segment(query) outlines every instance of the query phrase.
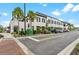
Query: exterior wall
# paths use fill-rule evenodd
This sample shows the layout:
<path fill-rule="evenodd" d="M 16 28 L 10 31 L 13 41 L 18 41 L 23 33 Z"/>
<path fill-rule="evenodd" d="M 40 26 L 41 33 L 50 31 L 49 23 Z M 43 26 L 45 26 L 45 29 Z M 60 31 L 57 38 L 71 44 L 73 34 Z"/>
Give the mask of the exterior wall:
<path fill-rule="evenodd" d="M 18 26 L 18 21 L 16 18 L 12 20 L 11 21 L 9 25 L 10 27 L 10 32 L 14 32 L 14 26 Z M 20 31 L 23 27 L 24 30 L 24 22 L 19 21 L 19 29 Z"/>
<path fill-rule="evenodd" d="M 64 30 L 68 30 L 68 25 L 66 24 L 65 23 Z"/>
<path fill-rule="evenodd" d="M 14 26 L 18 26 L 18 20 L 17 19 L 13 19 L 13 21 L 12 19 L 9 25 L 10 27 L 10 32 L 14 32 Z"/>
<path fill-rule="evenodd" d="M 21 29 L 24 29 L 24 22 L 19 21 L 19 29 L 21 32 Z"/>
<path fill-rule="evenodd" d="M 63 28 L 63 23 L 59 20 L 57 20 L 53 18 L 47 17 L 47 20 L 50 20 L 50 23 L 47 25 L 50 27 L 59 27 Z M 61 24 L 57 24 L 57 22 L 59 23 Z M 53 21 L 53 22 L 52 23 L 52 21 Z M 55 24 L 55 22 L 56 22 L 56 23 Z"/>
<path fill-rule="evenodd" d="M 35 18 L 34 22 L 32 22 L 32 26 L 34 26 L 34 30 L 36 30 L 37 29 L 37 26 L 44 27 L 46 26 L 46 23 L 47 21 L 50 20 L 50 23 L 48 23 L 48 27 L 61 27 L 61 28 L 64 28 L 64 26 L 63 26 L 63 22 L 61 22 L 60 20 L 58 20 L 52 17 L 49 17 L 48 15 L 46 19 L 45 17 L 37 16 L 37 18 Z M 18 26 L 18 20 L 16 19 L 11 20 L 11 22 L 10 22 L 10 32 L 13 32 L 14 31 L 14 26 Z M 19 21 L 19 30 L 21 30 L 23 28 L 24 29 L 24 22 L 21 21 Z M 30 22 L 29 21 L 26 21 L 26 29 L 28 29 L 29 28 L 28 25 Z M 39 19 L 37 19 L 37 18 L 40 18 L 40 22 Z M 45 21 L 43 21 L 45 19 Z M 54 22 L 52 23 L 52 21 Z M 57 22 L 59 22 L 57 23 Z M 43 19 L 43 20 L 42 19 Z M 56 23 L 55 22 L 56 22 Z M 59 24 L 58 24 L 59 23 Z"/>
<path fill-rule="evenodd" d="M 44 17 L 36 16 L 40 18 L 40 23 L 39 20 L 38 22 L 36 18 L 34 21 L 33 23 L 32 21 L 32 26 L 34 26 L 34 30 L 36 30 L 38 25 L 39 26 L 41 27 L 46 25 L 46 18 L 44 18 L 45 20 L 45 22 L 42 22 L 42 18 Z"/>

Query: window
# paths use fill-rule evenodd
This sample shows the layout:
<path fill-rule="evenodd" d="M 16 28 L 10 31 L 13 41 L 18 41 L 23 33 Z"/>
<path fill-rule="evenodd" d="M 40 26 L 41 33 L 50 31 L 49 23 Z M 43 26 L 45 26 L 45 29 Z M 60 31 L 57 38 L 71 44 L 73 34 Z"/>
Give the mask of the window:
<path fill-rule="evenodd" d="M 57 21 L 57 25 L 60 25 L 59 21 L 58 23 Z"/>
<path fill-rule="evenodd" d="M 16 32 L 17 33 L 19 29 L 19 27 L 18 26 L 14 26 L 14 32 Z"/>
<path fill-rule="evenodd" d="M 28 27 L 29 29 L 29 25 L 28 23 Z"/>
<path fill-rule="evenodd" d="M 42 17 L 42 22 L 46 23 L 45 22 L 45 19 L 43 18 Z"/>
<path fill-rule="evenodd" d="M 37 22 L 40 22 L 40 18 L 38 16 L 37 18 Z"/>
<path fill-rule="evenodd" d="M 52 19 L 52 23 L 53 25 L 53 21 Z"/>
<path fill-rule="evenodd" d="M 40 19 L 39 17 L 39 21 L 40 23 Z"/>
<path fill-rule="evenodd" d="M 38 21 L 38 17 L 36 17 L 37 23 Z"/>
<path fill-rule="evenodd" d="M 56 24 L 56 21 L 54 21 L 54 24 Z"/>

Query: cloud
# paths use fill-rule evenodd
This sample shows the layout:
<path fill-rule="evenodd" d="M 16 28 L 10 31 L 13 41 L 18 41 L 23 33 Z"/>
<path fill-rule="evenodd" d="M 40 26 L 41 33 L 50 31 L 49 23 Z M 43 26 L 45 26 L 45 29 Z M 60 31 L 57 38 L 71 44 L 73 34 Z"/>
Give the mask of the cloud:
<path fill-rule="evenodd" d="M 78 27 L 79 27 L 79 24 L 76 24 L 73 26 Z"/>
<path fill-rule="evenodd" d="M 73 19 L 71 19 L 67 22 L 73 23 Z"/>
<path fill-rule="evenodd" d="M 41 5 L 45 7 L 48 5 L 46 4 Z"/>
<path fill-rule="evenodd" d="M 69 12 L 67 11 L 73 10 L 71 9 L 75 6 L 74 5 L 69 3 L 61 10 L 64 12 Z"/>
<path fill-rule="evenodd" d="M 48 4 L 40 3 L 40 5 L 43 5 L 41 6 L 46 7 L 47 5 Z"/>
<path fill-rule="evenodd" d="M 76 21 L 74 19 L 70 19 L 66 22 L 68 22 L 72 24 L 76 24 Z"/>
<path fill-rule="evenodd" d="M 9 15 L 8 14 L 4 12 L 2 15 L 5 16 Z"/>
<path fill-rule="evenodd" d="M 59 19 L 59 20 L 64 21 L 63 19 Z"/>
<path fill-rule="evenodd" d="M 62 14 L 56 9 L 55 11 L 51 12 L 53 15 L 60 16 Z"/>
<path fill-rule="evenodd" d="M 79 4 L 75 6 L 72 10 L 74 12 L 79 11 Z"/>

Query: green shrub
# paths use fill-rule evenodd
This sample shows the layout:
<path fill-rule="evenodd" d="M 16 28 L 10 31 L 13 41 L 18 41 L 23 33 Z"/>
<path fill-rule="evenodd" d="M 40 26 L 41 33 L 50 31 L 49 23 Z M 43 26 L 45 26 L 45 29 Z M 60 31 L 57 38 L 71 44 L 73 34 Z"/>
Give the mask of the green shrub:
<path fill-rule="evenodd" d="M 41 29 L 37 29 L 37 33 L 41 33 Z"/>
<path fill-rule="evenodd" d="M 15 37 L 19 37 L 19 34 L 15 32 L 10 33 Z"/>
<path fill-rule="evenodd" d="M 47 30 L 50 31 L 54 28 L 52 27 L 48 27 Z"/>
<path fill-rule="evenodd" d="M 35 30 L 33 30 L 33 34 L 37 34 L 37 31 Z"/>
<path fill-rule="evenodd" d="M 2 31 L 4 30 L 0 30 L 0 33 L 4 32 Z"/>
<path fill-rule="evenodd" d="M 26 35 L 33 35 L 33 29 L 27 29 L 25 32 Z"/>
<path fill-rule="evenodd" d="M 16 32 L 12 32 L 11 34 L 18 34 Z"/>
<path fill-rule="evenodd" d="M 50 34 L 52 32 L 46 29 L 44 32 L 44 34 Z"/>
<path fill-rule="evenodd" d="M 55 27 L 53 28 L 61 30 L 63 28 L 59 27 Z"/>
<path fill-rule="evenodd" d="M 20 36 L 25 35 L 25 32 L 22 28 L 20 32 L 19 30 L 19 35 L 22 35 Z"/>
<path fill-rule="evenodd" d="M 4 37 L 4 36 L 0 34 L 0 38 Z"/>

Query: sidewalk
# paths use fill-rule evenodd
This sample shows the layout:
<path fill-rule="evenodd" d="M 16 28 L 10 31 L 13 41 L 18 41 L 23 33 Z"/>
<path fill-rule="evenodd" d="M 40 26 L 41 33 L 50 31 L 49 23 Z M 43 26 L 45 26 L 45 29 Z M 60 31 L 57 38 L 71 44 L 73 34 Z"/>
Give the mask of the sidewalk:
<path fill-rule="evenodd" d="M 14 37 L 9 33 L 0 33 L 0 34 L 5 36 L 4 37 L 3 39 L 13 39 Z"/>
<path fill-rule="evenodd" d="M 5 54 L 13 55 L 11 54 L 16 55 L 27 55 L 31 53 L 28 49 L 27 47 L 26 47 L 18 40 L 9 33 L 0 33 L 0 34 L 4 35 L 4 39 L 3 37 L 0 41 L 0 44 L 3 44 L 1 45 L 5 48 L 2 48 L 0 52 L 3 50 L 4 51 L 0 54 L 4 53 Z M 8 53 L 10 52 L 8 51 L 7 51 L 6 47 L 9 49 L 7 50 L 11 50 L 12 53 Z M 5 42 L 5 43 L 4 44 L 4 42 Z M 1 47 L 2 46 L 0 46 L 0 47 Z"/>
<path fill-rule="evenodd" d="M 0 55 L 25 55 L 25 54 L 19 46 L 14 40 L 2 40 L 0 43 Z"/>

